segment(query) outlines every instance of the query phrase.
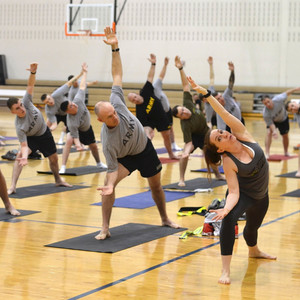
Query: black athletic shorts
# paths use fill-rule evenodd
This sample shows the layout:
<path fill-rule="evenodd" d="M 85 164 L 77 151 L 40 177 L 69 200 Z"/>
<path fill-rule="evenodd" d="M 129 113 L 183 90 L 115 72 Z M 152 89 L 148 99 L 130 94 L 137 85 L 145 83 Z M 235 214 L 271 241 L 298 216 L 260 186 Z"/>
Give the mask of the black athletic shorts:
<path fill-rule="evenodd" d="M 85 132 L 78 130 L 79 135 L 79 139 L 81 143 L 85 145 L 89 145 L 94 143 L 96 142 L 94 134 L 92 127 L 91 125 L 90 128 L 86 131 Z"/>
<path fill-rule="evenodd" d="M 194 147 L 194 151 L 195 150 L 199 147 L 201 149 L 203 149 L 204 145 L 205 134 L 203 135 L 204 134 L 199 135 L 201 134 L 192 134 L 192 143 Z"/>
<path fill-rule="evenodd" d="M 274 122 L 274 125 L 278 128 L 281 135 L 287 134 L 289 131 L 289 121 L 288 117 L 282 122 Z"/>
<path fill-rule="evenodd" d="M 169 113 L 171 112 L 171 108 L 169 112 L 164 112 L 163 109 L 160 115 L 161 116 L 156 116 L 155 119 L 151 118 L 148 118 L 147 122 L 144 124 L 143 123 L 144 128 L 146 126 L 153 128 L 151 129 L 155 129 L 156 128 L 158 132 L 165 131 L 171 129 L 172 125 L 172 112 L 171 115 L 171 121 Z"/>
<path fill-rule="evenodd" d="M 140 171 L 142 177 L 148 178 L 154 176 L 160 172 L 162 168 L 162 164 L 158 158 L 157 154 L 150 139 L 148 139 L 146 146 L 146 148 L 140 153 L 136 155 L 128 155 L 122 158 L 118 158 L 118 162 L 124 166 L 131 173 L 136 170 Z"/>
<path fill-rule="evenodd" d="M 48 157 L 57 152 L 56 146 L 51 132 L 48 126 L 44 134 L 40 136 L 27 136 L 27 143 L 29 148 L 31 149 L 32 153 L 36 152 L 38 150 L 42 153 L 44 157 Z"/>
<path fill-rule="evenodd" d="M 58 123 L 63 122 L 66 127 L 67 125 L 67 115 L 57 115 L 59 114 L 55 115 L 57 120 L 57 124 L 60 124 Z"/>

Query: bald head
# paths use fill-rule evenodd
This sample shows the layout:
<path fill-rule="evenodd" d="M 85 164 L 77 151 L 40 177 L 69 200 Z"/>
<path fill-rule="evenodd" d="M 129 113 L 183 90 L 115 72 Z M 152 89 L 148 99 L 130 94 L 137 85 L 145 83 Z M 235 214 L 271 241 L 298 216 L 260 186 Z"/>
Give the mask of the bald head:
<path fill-rule="evenodd" d="M 105 123 L 109 128 L 113 128 L 117 126 L 119 123 L 119 118 L 114 108 L 111 104 L 110 102 L 105 102 L 101 101 L 97 103 L 96 104 L 94 110 L 98 120 L 101 122 Z"/>

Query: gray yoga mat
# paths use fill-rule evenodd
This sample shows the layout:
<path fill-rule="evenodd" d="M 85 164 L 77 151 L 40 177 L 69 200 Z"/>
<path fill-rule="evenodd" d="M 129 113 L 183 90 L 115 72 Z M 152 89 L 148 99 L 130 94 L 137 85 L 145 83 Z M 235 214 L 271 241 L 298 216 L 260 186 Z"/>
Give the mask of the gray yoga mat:
<path fill-rule="evenodd" d="M 48 184 L 44 184 L 25 187 L 17 188 L 17 192 L 14 194 L 9 195 L 10 198 L 16 198 L 20 199 L 25 198 L 38 196 L 51 194 L 63 192 L 76 190 L 90 187 L 91 186 L 78 185 L 74 185 L 71 187 L 57 186 L 56 187 L 54 183 L 50 183 Z"/>
<path fill-rule="evenodd" d="M 61 175 L 66 176 L 77 176 L 89 174 L 96 173 L 104 172 L 108 169 L 106 168 L 100 168 L 96 166 L 82 166 L 84 167 L 68 168 L 67 167 L 66 172 L 61 174 Z M 49 175 L 53 173 L 50 171 L 37 171 L 38 174 L 47 174 Z"/>
<path fill-rule="evenodd" d="M 291 192 L 286 193 L 280 196 L 295 197 L 300 197 L 300 189 L 296 189 L 298 190 L 295 190 Z"/>
<path fill-rule="evenodd" d="M 193 191 L 197 189 L 203 189 L 212 188 L 220 186 L 227 185 L 227 182 L 223 180 L 219 180 L 215 179 L 208 180 L 207 178 L 198 178 L 194 179 L 185 181 L 186 186 L 178 186 L 178 182 L 176 183 L 171 184 L 163 186 L 164 189 L 171 189 L 180 190 Z"/>
<path fill-rule="evenodd" d="M 0 221 L 3 221 L 19 217 L 21 217 L 37 213 L 41 212 L 40 211 L 24 210 L 16 209 L 22 214 L 18 216 L 14 216 L 6 212 L 5 208 L 0 208 Z"/>
<path fill-rule="evenodd" d="M 110 229 L 111 237 L 107 239 L 103 240 L 96 240 L 95 237 L 99 232 L 99 231 L 73 238 L 50 244 L 44 246 L 51 247 L 69 249 L 87 251 L 109 253 L 113 253 L 132 247 L 157 239 L 180 232 L 186 230 L 186 228 L 175 229 L 170 227 L 150 225 L 137 223 L 129 223 L 124 225 L 118 226 Z"/>

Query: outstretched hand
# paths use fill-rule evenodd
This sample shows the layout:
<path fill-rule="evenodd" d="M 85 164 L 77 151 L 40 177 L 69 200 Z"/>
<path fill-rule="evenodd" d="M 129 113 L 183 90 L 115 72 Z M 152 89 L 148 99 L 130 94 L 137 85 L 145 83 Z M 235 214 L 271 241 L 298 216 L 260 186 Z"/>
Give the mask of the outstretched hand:
<path fill-rule="evenodd" d="M 84 62 L 82 65 L 82 72 L 87 72 L 88 68 L 87 63 Z"/>
<path fill-rule="evenodd" d="M 164 61 L 164 65 L 167 66 L 169 62 L 169 58 L 167 57 L 165 57 Z"/>
<path fill-rule="evenodd" d="M 178 56 L 176 56 L 175 59 L 175 67 L 179 69 L 183 67 L 183 64 L 181 58 Z"/>
<path fill-rule="evenodd" d="M 105 35 L 106 39 L 107 40 L 103 40 L 107 45 L 116 46 L 117 46 L 118 42 L 118 40 L 115 33 L 112 28 L 108 27 L 107 26 L 104 30 Z"/>
<path fill-rule="evenodd" d="M 147 59 L 152 63 L 150 64 L 155 64 L 156 62 L 156 55 L 154 54 L 150 54 L 150 58 Z"/>
<path fill-rule="evenodd" d="M 30 68 L 26 69 L 26 70 L 31 72 L 32 73 L 36 73 L 37 69 L 38 63 L 35 62 L 30 64 Z"/>
<path fill-rule="evenodd" d="M 208 60 L 208 62 L 211 66 L 213 63 L 213 57 L 211 56 L 209 56 L 207 62 Z"/>
<path fill-rule="evenodd" d="M 234 71 L 234 64 L 231 60 L 230 62 L 229 60 L 228 65 L 230 71 Z"/>
<path fill-rule="evenodd" d="M 111 195 L 113 192 L 113 186 L 105 186 L 97 188 L 98 191 L 102 191 L 100 193 L 100 195 L 104 196 L 102 195 Z"/>
<path fill-rule="evenodd" d="M 197 91 L 199 93 L 205 95 L 207 94 L 207 90 L 204 88 L 196 84 L 194 80 L 193 80 L 191 76 L 188 76 L 187 79 L 190 84 L 192 88 L 193 89 Z"/>

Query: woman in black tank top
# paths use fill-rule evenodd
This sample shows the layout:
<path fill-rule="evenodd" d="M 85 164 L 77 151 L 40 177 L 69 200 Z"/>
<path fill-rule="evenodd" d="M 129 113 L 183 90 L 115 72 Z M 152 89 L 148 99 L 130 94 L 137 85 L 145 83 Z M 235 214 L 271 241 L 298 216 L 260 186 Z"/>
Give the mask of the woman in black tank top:
<path fill-rule="evenodd" d="M 228 188 L 226 195 L 226 203 L 224 209 L 210 210 L 216 214 L 214 220 L 222 220 L 222 224 L 220 232 L 220 242 L 223 268 L 219 283 L 224 284 L 230 284 L 230 266 L 232 255 L 232 251 L 235 239 L 235 225 L 239 217 L 246 211 L 246 224 L 243 234 L 249 250 L 249 257 L 272 259 L 277 258 L 259 250 L 257 243 L 258 230 L 267 211 L 269 202 L 268 189 L 269 170 L 267 161 L 263 151 L 253 138 L 241 121 L 226 111 L 222 105 L 212 96 L 210 91 L 196 84 L 191 77 L 187 78 L 193 89 L 204 96 L 215 111 L 231 129 L 231 132 L 216 129 L 208 131 L 205 140 L 204 153 L 206 162 L 208 166 L 208 171 L 211 164 L 220 165 L 223 159 L 223 166 Z"/>

